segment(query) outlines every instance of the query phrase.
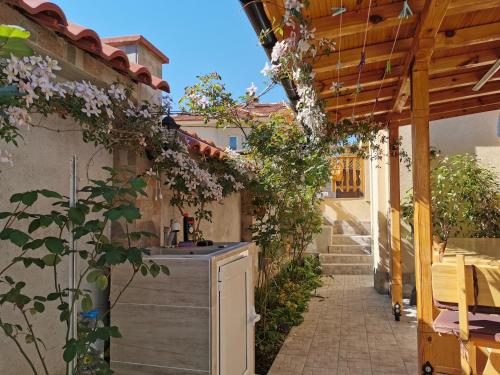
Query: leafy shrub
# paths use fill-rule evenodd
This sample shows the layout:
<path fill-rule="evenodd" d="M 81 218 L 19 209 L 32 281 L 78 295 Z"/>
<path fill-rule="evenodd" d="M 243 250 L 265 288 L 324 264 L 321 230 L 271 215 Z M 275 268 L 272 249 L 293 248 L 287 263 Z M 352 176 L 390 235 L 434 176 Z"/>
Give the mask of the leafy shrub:
<path fill-rule="evenodd" d="M 256 347 L 256 374 L 266 374 L 273 362 L 291 328 L 303 322 L 302 314 L 307 310 L 311 292 L 320 286 L 320 268 L 319 259 L 314 256 L 307 256 L 292 260 L 284 265 L 274 278 L 270 279 L 268 287 L 256 288 L 256 308 L 263 318 L 256 325 L 255 339 Z"/>
<path fill-rule="evenodd" d="M 458 154 L 445 157 L 431 155 L 432 165 L 431 177 L 433 233 L 438 236 L 445 244 L 449 237 L 500 237 L 500 187 L 495 172 L 481 165 L 477 157 L 469 154 Z M 413 195 L 411 189 L 406 195 L 403 205 L 403 217 L 411 226 L 413 218 Z"/>

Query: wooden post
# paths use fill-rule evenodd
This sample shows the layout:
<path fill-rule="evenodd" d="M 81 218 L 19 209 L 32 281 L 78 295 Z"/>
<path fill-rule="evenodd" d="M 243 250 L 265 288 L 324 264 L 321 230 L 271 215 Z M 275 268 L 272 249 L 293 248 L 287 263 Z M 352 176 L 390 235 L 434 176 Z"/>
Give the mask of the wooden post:
<path fill-rule="evenodd" d="M 391 223 L 390 227 L 391 235 L 391 290 L 392 306 L 399 304 L 402 313 L 403 285 L 401 248 L 401 218 L 400 197 L 399 142 L 399 126 L 389 126 L 389 133 L 390 171 L 389 175 L 390 183 L 390 211 Z M 399 320 L 398 315 L 395 319 Z"/>
<path fill-rule="evenodd" d="M 432 246 L 431 197 L 430 181 L 429 134 L 429 65 L 430 55 L 427 50 L 423 49 L 416 56 L 411 72 L 411 120 L 413 152 L 412 158 L 413 162 L 414 225 L 415 277 L 416 283 L 417 299 L 419 370 L 427 361 L 431 361 L 431 343 L 427 334 L 432 332 L 433 314 L 433 305 L 431 280 Z M 434 41 L 428 41 L 431 46 Z"/>

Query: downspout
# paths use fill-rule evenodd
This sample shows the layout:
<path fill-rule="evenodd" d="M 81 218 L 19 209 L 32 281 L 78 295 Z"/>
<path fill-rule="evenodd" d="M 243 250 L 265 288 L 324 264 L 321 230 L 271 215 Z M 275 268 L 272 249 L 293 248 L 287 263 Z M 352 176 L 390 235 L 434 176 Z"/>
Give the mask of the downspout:
<path fill-rule="evenodd" d="M 260 42 L 266 53 L 269 59 L 271 59 L 271 54 L 274 46 L 278 40 L 272 30 L 272 25 L 265 12 L 262 0 L 239 0 L 256 33 L 260 40 Z M 282 79 L 281 83 L 292 106 L 294 108 L 299 98 L 294 83 L 289 79 Z M 263 35 L 262 39 L 259 37 Z"/>

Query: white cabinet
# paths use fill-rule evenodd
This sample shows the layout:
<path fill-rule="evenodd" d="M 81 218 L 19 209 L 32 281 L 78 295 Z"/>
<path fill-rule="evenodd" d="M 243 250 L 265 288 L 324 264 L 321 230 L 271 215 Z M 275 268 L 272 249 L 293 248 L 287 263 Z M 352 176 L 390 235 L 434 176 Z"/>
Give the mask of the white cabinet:
<path fill-rule="evenodd" d="M 217 310 L 218 316 L 217 322 L 218 326 L 218 345 L 219 375 L 245 375 L 254 373 L 254 324 L 256 320 L 252 297 L 252 279 L 250 256 L 244 256 L 218 266 L 218 306 Z"/>
<path fill-rule="evenodd" d="M 122 296 L 111 315 L 111 324 L 119 327 L 123 337 L 111 340 L 111 366 L 115 373 L 122 375 L 254 375 L 254 325 L 256 318 L 254 309 L 252 271 L 254 246 L 247 243 L 225 243 L 207 247 L 170 249 L 162 248 L 153 248 L 150 259 L 169 268 L 171 276 L 161 275 L 155 278 L 138 276 Z M 112 269 L 111 284 L 111 300 L 116 297 L 130 277 L 130 270 L 125 265 Z"/>

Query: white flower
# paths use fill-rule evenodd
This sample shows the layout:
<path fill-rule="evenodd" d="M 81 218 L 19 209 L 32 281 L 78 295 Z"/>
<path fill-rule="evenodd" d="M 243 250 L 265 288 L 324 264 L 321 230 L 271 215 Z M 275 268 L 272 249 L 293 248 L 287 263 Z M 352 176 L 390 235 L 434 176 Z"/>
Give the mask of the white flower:
<path fill-rule="evenodd" d="M 294 10 L 298 12 L 302 11 L 301 10 L 304 6 L 300 0 L 285 0 L 285 8 L 288 10 Z"/>
<path fill-rule="evenodd" d="M 283 55 L 284 55 L 287 50 L 289 46 L 289 41 L 290 40 L 286 39 L 285 40 L 279 41 L 274 45 L 271 56 L 271 61 L 274 62 L 278 62 Z"/>
<path fill-rule="evenodd" d="M 280 65 L 278 64 L 273 64 L 269 65 L 266 61 L 265 65 L 261 71 L 261 73 L 265 76 L 272 78 L 279 72 Z"/>
<path fill-rule="evenodd" d="M 234 183 L 234 187 L 235 191 L 239 191 L 243 189 L 244 189 L 244 184 L 238 181 Z"/>
<path fill-rule="evenodd" d="M 251 84 L 246 90 L 247 95 L 252 97 L 256 95 L 258 89 L 257 88 L 253 82 Z"/>
<path fill-rule="evenodd" d="M 108 94 L 113 98 L 117 100 L 125 100 L 126 98 L 125 90 L 124 89 L 122 85 L 118 85 L 112 84 L 108 90 Z"/>
<path fill-rule="evenodd" d="M 27 126 L 29 129 L 29 125 L 31 121 L 31 118 L 26 109 L 24 108 L 17 107 L 13 106 L 9 106 L 6 111 L 7 114 L 9 119 L 9 123 L 13 126 L 14 126 L 18 128 L 23 126 Z"/>
<path fill-rule="evenodd" d="M 165 185 L 166 185 L 168 189 L 170 189 L 176 184 L 175 179 L 174 177 L 170 177 L 165 180 Z"/>
<path fill-rule="evenodd" d="M 197 98 L 197 100 L 196 104 L 203 109 L 205 109 L 210 103 L 207 97 L 203 95 L 203 96 Z"/>

